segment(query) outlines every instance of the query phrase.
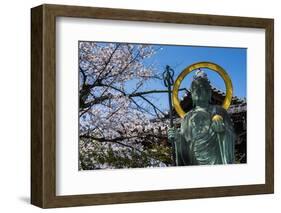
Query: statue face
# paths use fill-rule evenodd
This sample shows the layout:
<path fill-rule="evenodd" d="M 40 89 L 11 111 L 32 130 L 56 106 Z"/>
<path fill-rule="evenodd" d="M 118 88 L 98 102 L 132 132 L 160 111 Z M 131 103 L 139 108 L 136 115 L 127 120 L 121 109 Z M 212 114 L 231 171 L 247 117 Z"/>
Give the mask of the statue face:
<path fill-rule="evenodd" d="M 191 89 L 192 100 L 196 106 L 198 103 L 209 103 L 210 97 L 210 93 L 211 95 L 209 88 L 204 83 L 200 83 L 200 81 L 196 81 L 198 82 L 192 84 Z"/>

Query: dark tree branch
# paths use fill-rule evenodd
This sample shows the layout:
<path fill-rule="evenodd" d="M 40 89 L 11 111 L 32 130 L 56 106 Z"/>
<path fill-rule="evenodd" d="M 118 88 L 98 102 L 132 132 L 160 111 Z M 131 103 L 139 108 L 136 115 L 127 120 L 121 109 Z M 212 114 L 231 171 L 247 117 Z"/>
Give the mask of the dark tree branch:
<path fill-rule="evenodd" d="M 166 136 L 151 134 L 153 133 L 142 133 L 142 135 L 125 136 L 121 136 L 113 138 L 97 137 L 95 137 L 91 135 L 86 134 L 78 136 L 81 138 L 90 139 L 95 140 L 101 142 L 114 142 L 123 141 L 128 139 L 132 139 L 136 138 L 141 139 L 146 139 L 150 137 L 152 137 L 160 139 L 166 139 Z"/>
<path fill-rule="evenodd" d="M 138 110 L 142 111 L 143 112 L 148 113 L 148 114 L 153 116 L 155 114 L 151 113 L 151 112 L 140 105 L 132 98 L 129 99 L 134 103 Z"/>
<path fill-rule="evenodd" d="M 139 95 L 139 97 L 140 97 L 151 105 L 156 113 L 156 115 L 158 110 L 162 115 L 165 115 L 165 113 L 163 112 L 149 100 L 142 95 Z"/>
<path fill-rule="evenodd" d="M 106 69 L 112 58 L 115 53 L 120 46 L 120 44 L 117 44 L 115 48 L 112 52 L 107 60 L 104 64 L 104 68 L 103 66 L 102 70 L 97 71 L 99 72 L 99 75 L 97 77 L 95 82 L 94 83 L 93 85 L 98 81 L 100 77 L 106 70 Z M 111 71 L 110 69 L 109 73 Z"/>
<path fill-rule="evenodd" d="M 82 79 L 83 77 L 82 82 L 82 87 L 85 85 L 87 77 L 84 70 L 80 67 L 80 66 L 79 64 L 79 68 L 81 75 L 82 73 Z"/>
<path fill-rule="evenodd" d="M 101 84 L 101 86 L 111 88 L 119 92 L 123 95 L 126 96 L 132 100 L 133 97 L 140 97 L 154 107 L 156 107 L 158 111 L 162 113 L 164 116 L 164 113 L 159 109 L 150 101 L 144 97 L 142 96 L 144 95 L 156 93 L 168 93 L 168 90 L 152 90 L 127 94 L 125 92 L 118 88 L 111 85 L 105 85 Z M 80 102 L 80 112 L 81 110 L 83 115 L 86 112 L 83 112 L 89 110 L 92 106 L 96 104 L 100 104 L 105 101 L 114 97 L 113 95 L 104 95 L 106 96 L 97 97 L 94 99 L 84 104 L 81 104 Z M 184 88 L 180 89 L 178 90 L 180 91 L 188 91 Z M 85 109 L 87 110 L 84 110 Z"/>

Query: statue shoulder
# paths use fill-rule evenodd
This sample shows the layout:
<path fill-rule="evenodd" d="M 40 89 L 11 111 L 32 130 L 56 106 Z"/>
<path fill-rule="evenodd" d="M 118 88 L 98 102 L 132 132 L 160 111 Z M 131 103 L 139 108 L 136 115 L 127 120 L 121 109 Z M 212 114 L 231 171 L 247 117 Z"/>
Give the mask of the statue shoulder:
<path fill-rule="evenodd" d="M 226 115 L 228 115 L 227 111 L 221 106 L 219 105 L 213 105 L 211 110 L 212 112 L 212 114 L 219 114 L 223 116 Z"/>
<path fill-rule="evenodd" d="M 217 105 L 213 105 L 212 114 L 213 115 L 217 114 L 221 115 L 224 119 L 225 122 L 230 124 L 232 123 L 231 121 L 230 114 L 226 111 L 228 110 L 226 110 L 221 106 Z"/>
<path fill-rule="evenodd" d="M 189 127 L 188 126 L 188 122 L 189 124 L 190 119 L 194 113 L 194 112 L 193 108 L 192 110 L 188 111 L 185 115 L 181 121 L 181 129 Z"/>
<path fill-rule="evenodd" d="M 185 115 L 182 121 L 182 122 L 190 119 L 190 118 L 194 112 L 193 108 L 192 110 L 188 111 Z"/>

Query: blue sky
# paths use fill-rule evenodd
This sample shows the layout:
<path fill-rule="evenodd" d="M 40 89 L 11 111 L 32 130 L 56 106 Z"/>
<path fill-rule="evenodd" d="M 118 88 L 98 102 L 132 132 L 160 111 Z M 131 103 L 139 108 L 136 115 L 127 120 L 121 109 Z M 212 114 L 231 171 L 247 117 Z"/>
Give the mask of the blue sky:
<path fill-rule="evenodd" d="M 159 49 L 156 54 L 146 61 L 146 63 L 154 63 L 156 66 L 157 72 L 162 73 L 167 65 L 171 66 L 175 72 L 174 80 L 178 76 L 183 69 L 192 64 L 197 62 L 204 61 L 209 61 L 217 64 L 224 68 L 229 75 L 233 83 L 234 95 L 240 98 L 246 98 L 246 70 L 247 50 L 246 48 L 216 47 L 183 46 L 168 45 L 154 45 L 156 49 Z M 204 69 L 208 76 L 210 80 L 212 85 L 221 90 L 225 92 L 225 87 L 223 81 L 218 74 L 208 69 Z M 167 94 L 158 94 L 154 97 L 156 102 L 157 100 L 159 105 L 163 109 L 167 107 L 168 102 Z M 165 89 L 163 82 L 159 81 L 149 81 L 146 85 L 146 89 Z M 192 79 L 194 73 L 190 73 L 181 84 L 181 88 L 184 87 L 189 89 Z"/>
<path fill-rule="evenodd" d="M 233 95 L 242 99 L 246 98 L 246 88 L 247 76 L 246 72 L 247 50 L 246 48 L 218 47 L 188 46 L 172 45 L 153 45 L 157 51 L 156 54 L 144 61 L 147 65 L 154 63 L 157 73 L 162 74 L 167 64 L 168 65 L 173 68 L 175 72 L 174 79 L 188 66 L 196 62 L 207 61 L 215 63 L 224 68 L 232 80 L 233 88 Z M 168 109 L 168 95 L 165 93 L 160 93 L 156 94 L 152 94 L 149 96 L 158 107 L 164 111 Z M 225 86 L 223 81 L 219 75 L 213 71 L 204 68 L 212 85 L 222 91 L 225 91 Z M 163 82 L 159 80 L 148 80 L 142 90 L 142 91 L 151 90 L 161 90 L 166 89 Z M 185 87 L 185 88 L 189 89 L 195 71 L 189 74 L 181 83 L 181 88 Z M 128 81 L 126 90 L 129 91 L 135 87 L 136 81 Z M 100 44 L 108 44 L 103 42 L 97 42 Z M 183 92 L 179 94 L 183 97 Z"/>

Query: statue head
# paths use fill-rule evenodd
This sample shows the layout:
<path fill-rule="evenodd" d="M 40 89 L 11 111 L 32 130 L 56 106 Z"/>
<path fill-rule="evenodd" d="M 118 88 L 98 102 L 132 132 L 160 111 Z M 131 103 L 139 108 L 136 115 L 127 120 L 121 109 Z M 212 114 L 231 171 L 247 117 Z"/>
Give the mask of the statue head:
<path fill-rule="evenodd" d="M 196 106 L 203 106 L 208 105 L 211 99 L 211 87 L 210 82 L 207 77 L 207 74 L 202 71 L 203 70 L 198 70 L 193 77 L 193 81 L 192 81 L 190 90 L 192 98 L 193 104 Z"/>

